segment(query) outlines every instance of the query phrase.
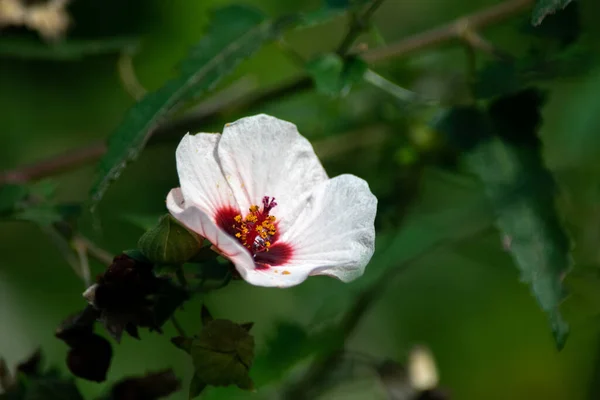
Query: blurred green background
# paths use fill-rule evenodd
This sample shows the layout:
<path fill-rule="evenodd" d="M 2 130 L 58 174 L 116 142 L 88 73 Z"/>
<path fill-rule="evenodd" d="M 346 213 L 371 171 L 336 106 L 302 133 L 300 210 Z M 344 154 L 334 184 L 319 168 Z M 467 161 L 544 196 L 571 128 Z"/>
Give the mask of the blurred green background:
<path fill-rule="evenodd" d="M 499 233 L 491 227 L 460 243 L 425 256 L 384 290 L 352 336 L 349 347 L 359 352 L 403 362 L 413 344 L 429 345 L 438 363 L 441 383 L 458 400 L 517 399 L 575 400 L 596 398 L 590 393 L 598 376 L 600 285 L 581 277 L 600 266 L 600 200 L 600 67 L 591 67 L 585 74 L 556 76 L 542 84 L 551 91 L 541 130 L 545 160 L 560 184 L 559 209 L 575 242 L 573 283 L 563 311 L 572 328 L 565 350 L 557 352 L 545 317 L 503 247 Z M 253 287 L 238 280 L 224 289 L 194 299 L 177 315 L 188 332 L 199 329 L 199 308 L 204 301 L 214 315 L 240 322 L 253 321 L 258 355 L 253 373 L 259 393 L 245 393 L 236 388 L 207 390 L 206 399 L 259 397 L 269 389 L 259 383 L 279 373 L 260 360 L 281 321 L 295 322 L 309 330 L 340 316 L 356 296 L 356 291 L 381 269 L 394 267 L 405 254 L 415 253 L 437 237 L 451 237 L 457 232 L 480 223 L 490 212 L 467 212 L 483 194 L 479 184 L 440 154 L 444 145 L 438 135 L 426 126 L 432 110 L 415 110 L 376 87 L 361 82 L 346 96 L 334 98 L 310 91 L 249 110 L 235 110 L 221 115 L 216 123 L 197 127 L 197 131 L 220 131 L 223 124 L 245 114 L 263 112 L 297 123 L 299 130 L 313 142 L 331 176 L 348 171 L 366 179 L 381 202 L 378 224 L 380 237 L 395 238 L 393 250 L 381 245 L 362 282 L 346 285 L 326 277 L 314 277 L 297 287 L 283 290 Z M 67 60 L 33 59 L 8 45 L 12 39 L 37 40 L 36 34 L 21 28 L 5 28 L 0 33 L 0 170 L 15 168 L 106 137 L 135 101 L 125 88 L 118 72 L 118 51 Z M 33 223 L 3 221 L 0 225 L 0 354 L 12 366 L 40 345 L 48 363 L 63 368 L 67 346 L 53 337 L 55 328 L 66 315 L 81 309 L 83 285 L 47 236 Z M 123 37 L 140 39 L 132 64 L 141 85 L 151 91 L 173 76 L 188 48 L 201 39 L 213 8 L 231 3 L 223 0 L 130 0 L 75 0 L 68 8 L 74 22 L 65 40 Z M 164 213 L 164 196 L 178 184 L 173 153 L 182 131 L 147 148 L 108 192 L 99 209 L 102 232 L 93 229 L 90 217 L 85 217 L 81 229 L 103 247 L 114 253 L 134 247 L 143 230 L 131 223 L 131 217 Z M 492 0 L 389 0 L 373 15 L 374 29 L 359 40 L 377 47 L 496 3 Z M 437 96 L 451 96 L 465 76 L 465 49 L 456 42 L 378 64 L 373 69 L 398 85 Z M 184 399 L 192 370 L 189 358 L 167 341 L 174 331 L 169 324 L 162 336 L 144 331 L 140 342 L 127 337 L 115 349 L 109 381 L 171 366 L 184 381 L 184 389 L 171 398 Z M 218 86 L 233 96 L 268 86 L 302 72 L 302 67 L 277 44 L 270 44 L 245 63 Z M 336 48 L 346 29 L 345 17 L 326 24 L 288 33 L 285 42 L 305 59 Z M 523 32 L 530 17 L 526 12 L 485 31 L 486 39 L 520 57 L 526 45 Z M 93 163 L 55 177 L 59 201 L 86 200 L 94 174 Z M 364 373 L 324 394 L 324 398 L 386 398 L 373 373 Z M 600 6 L 591 0 L 580 2 L 582 39 L 590 56 L 598 50 Z M 319 8 L 319 1 L 246 1 L 271 16 Z M 78 380 L 78 385 L 90 399 L 108 386 Z M 94 275 L 104 270 L 100 264 L 92 264 Z M 490 57 L 478 55 L 481 66 Z"/>

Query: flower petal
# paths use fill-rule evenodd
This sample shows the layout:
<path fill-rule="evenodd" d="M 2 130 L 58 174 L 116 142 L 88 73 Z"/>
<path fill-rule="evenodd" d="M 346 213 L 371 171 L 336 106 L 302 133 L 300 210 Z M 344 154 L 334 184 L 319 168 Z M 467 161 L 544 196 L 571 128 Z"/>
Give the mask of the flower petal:
<path fill-rule="evenodd" d="M 245 212 L 252 204 L 260 204 L 264 196 L 274 196 L 279 206 L 271 212 L 281 220 L 288 211 L 296 209 L 295 205 L 311 188 L 327 179 L 327 175 L 308 140 L 300 135 L 295 125 L 268 115 L 261 114 L 255 116 L 244 118 L 225 126 L 217 151 L 220 164 L 241 209 Z"/>
<path fill-rule="evenodd" d="M 216 149 L 222 135 L 216 134 L 200 133 L 195 135 L 186 134 L 181 141 L 176 151 L 177 169 L 183 196 L 186 202 L 190 202 L 212 217 L 216 215 L 217 210 L 226 206 L 232 206 L 238 209 L 235 199 L 216 159 Z"/>
<path fill-rule="evenodd" d="M 219 249 L 234 265 L 244 280 L 254 285 L 272 287 L 287 287 L 301 283 L 306 277 L 300 278 L 300 274 L 288 275 L 285 268 L 273 267 L 266 269 L 257 269 L 252 257 L 245 247 L 217 226 L 201 209 L 190 203 L 186 203 L 179 188 L 171 190 L 167 198 L 167 207 L 172 215 L 181 223 L 189 229 L 194 231 L 203 236 Z"/>
<path fill-rule="evenodd" d="M 241 270 L 254 269 L 254 262 L 248 250 L 244 247 L 234 238 L 218 227 L 212 218 L 207 215 L 202 209 L 192 202 L 189 202 L 184 199 L 181 189 L 177 188 L 170 191 L 167 197 L 167 207 L 170 213 L 181 223 L 191 230 L 197 233 L 207 239 L 235 264 L 236 268 L 243 274 Z"/>
<path fill-rule="evenodd" d="M 296 281 L 292 275 L 298 275 L 297 280 L 301 281 L 310 275 L 326 275 L 335 277 L 343 281 L 348 282 L 361 276 L 374 251 L 375 232 L 374 223 L 377 206 L 377 200 L 364 180 L 352 175 L 341 175 L 318 185 L 304 200 L 304 209 L 298 213 L 298 218 L 282 235 L 279 240 L 290 245 L 293 251 L 289 261 L 280 267 L 287 271 L 286 282 Z"/>

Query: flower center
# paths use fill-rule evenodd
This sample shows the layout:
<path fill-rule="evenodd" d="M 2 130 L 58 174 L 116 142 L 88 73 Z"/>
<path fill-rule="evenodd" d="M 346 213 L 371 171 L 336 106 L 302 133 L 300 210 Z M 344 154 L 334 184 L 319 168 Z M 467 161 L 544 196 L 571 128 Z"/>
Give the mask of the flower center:
<path fill-rule="evenodd" d="M 236 238 L 254 255 L 258 253 L 269 251 L 277 233 L 277 228 L 275 224 L 276 217 L 268 214 L 277 204 L 274 197 L 264 196 L 262 202 L 262 210 L 256 205 L 252 205 L 249 209 L 249 213 L 243 218 L 241 214 L 237 214 L 233 219 L 232 229 Z"/>

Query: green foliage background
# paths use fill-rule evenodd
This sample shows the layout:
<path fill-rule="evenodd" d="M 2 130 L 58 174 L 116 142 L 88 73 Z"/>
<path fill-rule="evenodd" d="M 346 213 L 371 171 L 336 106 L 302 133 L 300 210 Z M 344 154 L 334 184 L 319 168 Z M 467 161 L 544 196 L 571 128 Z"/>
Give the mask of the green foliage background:
<path fill-rule="evenodd" d="M 574 242 L 575 268 L 566 281 L 570 294 L 560 309 L 572 328 L 565 350 L 557 352 L 547 321 L 502 245 L 499 233 L 491 227 L 420 259 L 384 290 L 350 339 L 351 349 L 402 362 L 413 344 L 430 345 L 438 362 L 442 386 L 450 389 L 455 399 L 592 399 L 599 385 L 600 291 L 598 242 L 600 238 L 600 134 L 600 66 L 572 75 L 584 62 L 571 57 L 563 70 L 541 84 L 551 95 L 542 110 L 543 122 L 540 132 L 545 162 L 559 184 L 559 212 Z M 254 109 L 294 122 L 314 144 L 331 176 L 348 171 L 366 179 L 384 206 L 378 221 L 378 250 L 364 278 L 349 286 L 325 277 L 314 277 L 297 287 L 284 290 L 260 288 L 237 282 L 187 303 L 179 319 L 189 333 L 198 329 L 201 302 L 205 302 L 215 316 L 239 322 L 253 321 L 258 356 L 252 374 L 257 384 L 282 384 L 283 378 L 269 347 L 280 328 L 294 323 L 308 330 L 340 316 L 356 298 L 357 291 L 385 269 L 393 267 L 440 238 L 451 238 L 491 219 L 491 211 L 472 212 L 483 196 L 482 186 L 465 171 L 459 176 L 432 167 L 427 139 L 444 146 L 441 138 L 427 127 L 431 112 L 413 108 L 367 83 L 360 83 L 346 96 L 335 98 L 311 91 Z M 15 30 L 0 38 L 0 170 L 13 168 L 107 137 L 135 101 L 124 89 L 117 70 L 118 54 L 113 52 L 66 60 L 32 60 L 10 42 L 15 37 L 34 36 Z M 42 230 L 30 222 L 1 222 L 0 227 L 0 353 L 11 366 L 41 345 L 49 363 L 64 368 L 65 345 L 54 338 L 54 329 L 65 316 L 81 308 L 83 285 Z M 75 1 L 71 8 L 75 24 L 68 39 L 139 38 L 139 51 L 134 58 L 134 68 L 143 87 L 155 90 L 175 74 L 177 64 L 204 33 L 213 8 L 229 4 L 225 0 Z M 130 221 L 136 216 L 161 215 L 168 190 L 178 185 L 173 152 L 183 132 L 177 132 L 148 147 L 108 191 L 98 210 L 103 232 L 94 231 L 90 217 L 85 218 L 83 231 L 113 253 L 134 247 L 143 230 Z M 463 46 L 456 44 L 426 50 L 378 64 L 374 69 L 398 85 L 451 100 L 466 70 Z M 388 0 L 372 18 L 379 31 L 363 37 L 373 45 L 394 41 L 497 2 L 490 0 L 449 1 L 445 0 L 407 1 Z M 187 386 L 192 372 L 190 359 L 167 340 L 177 334 L 167 325 L 164 336 L 143 332 L 141 342 L 127 337 L 116 349 L 108 381 L 172 366 Z M 303 70 L 275 44 L 269 44 L 219 85 L 221 89 L 236 81 L 240 91 L 248 82 L 255 87 L 268 87 Z M 306 59 L 335 48 L 346 30 L 346 20 L 340 17 L 330 23 L 286 34 L 287 43 Z M 522 32 L 530 28 L 530 14 L 524 13 L 484 32 L 492 43 L 522 58 L 526 52 Z M 54 177 L 58 202 L 85 201 L 95 176 L 92 165 Z M 371 374 L 333 385 L 325 398 L 385 398 L 385 393 Z M 599 5 L 591 0 L 582 0 L 581 32 L 587 55 L 595 59 L 600 46 Z M 247 0 L 270 16 L 317 9 L 319 1 Z M 207 390 L 207 399 L 261 397 L 261 391 L 253 394 L 230 388 Z M 280 358 L 298 352 L 298 334 L 288 334 L 279 339 Z M 200 130 L 220 131 L 223 124 L 241 116 L 235 109 Z M 104 386 L 78 380 L 85 397 L 99 394 Z M 94 275 L 104 270 L 100 264 L 92 264 Z M 480 67 L 490 56 L 478 55 Z M 348 147 L 348 134 L 358 145 Z M 171 398 L 185 398 L 185 389 Z"/>

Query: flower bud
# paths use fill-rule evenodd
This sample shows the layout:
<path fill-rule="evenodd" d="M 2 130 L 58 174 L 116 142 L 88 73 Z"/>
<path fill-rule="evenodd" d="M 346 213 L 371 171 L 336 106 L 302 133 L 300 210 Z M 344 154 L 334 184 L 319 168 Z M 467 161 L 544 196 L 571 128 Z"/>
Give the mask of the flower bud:
<path fill-rule="evenodd" d="M 168 214 L 160 218 L 159 224 L 145 233 L 138 241 L 138 247 L 144 256 L 148 258 L 151 262 L 158 264 L 182 264 L 189 260 L 197 254 L 202 246 L 203 238 L 188 230 Z"/>

